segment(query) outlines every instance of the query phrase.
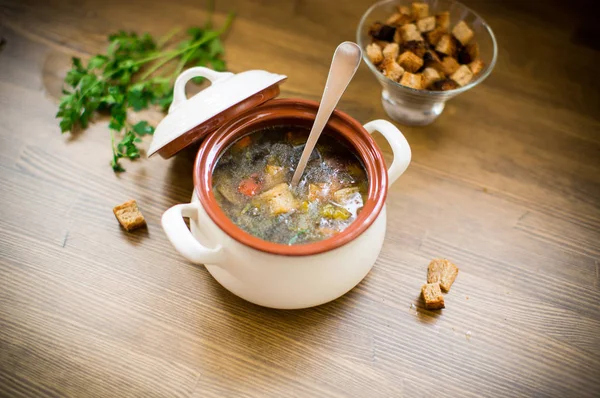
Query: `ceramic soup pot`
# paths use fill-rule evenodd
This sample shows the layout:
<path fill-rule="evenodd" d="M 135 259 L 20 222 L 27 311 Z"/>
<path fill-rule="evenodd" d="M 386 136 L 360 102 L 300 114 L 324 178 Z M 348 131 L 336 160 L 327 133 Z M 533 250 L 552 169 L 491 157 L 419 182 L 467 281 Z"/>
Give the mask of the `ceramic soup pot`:
<path fill-rule="evenodd" d="M 212 173 L 220 155 L 237 139 L 268 126 L 296 125 L 311 127 L 317 113 L 318 103 L 299 99 L 274 99 L 279 93 L 279 84 L 287 77 L 262 71 L 249 71 L 237 74 L 215 72 L 206 68 L 198 67 L 185 71 L 176 81 L 173 105 L 164 120 L 157 127 L 149 155 L 156 153 L 167 158 L 194 142 L 202 140 L 193 169 L 194 191 L 190 203 L 176 205 L 166 211 L 162 218 L 162 225 L 169 239 L 179 253 L 193 263 L 203 264 L 214 278 L 233 294 L 258 305 L 282 309 L 297 309 L 319 305 L 335 299 L 349 291 L 363 279 L 374 265 L 383 244 L 386 227 L 385 201 L 388 189 L 408 167 L 411 157 L 410 147 L 401 132 L 392 124 L 384 120 L 371 121 L 364 126 L 348 115 L 336 109 L 327 124 L 327 132 L 348 145 L 362 162 L 368 177 L 368 194 L 363 208 L 354 222 L 339 234 L 321 241 L 298 245 L 287 245 L 264 241 L 247 233 L 235 225 L 220 208 L 212 192 Z M 207 77 L 213 84 L 188 100 L 185 96 L 185 82 L 196 76 Z M 370 135 L 377 130 L 389 141 L 395 159 L 387 170 L 381 151 Z M 183 218 L 190 218 L 190 230 L 185 224 Z"/>

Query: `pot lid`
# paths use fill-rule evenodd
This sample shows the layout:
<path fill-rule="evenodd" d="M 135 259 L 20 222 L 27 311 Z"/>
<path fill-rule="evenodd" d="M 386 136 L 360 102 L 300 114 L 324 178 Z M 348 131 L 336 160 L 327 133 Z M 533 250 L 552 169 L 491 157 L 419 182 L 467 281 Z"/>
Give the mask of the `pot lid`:
<path fill-rule="evenodd" d="M 217 72 L 204 67 L 195 67 L 182 72 L 178 77 L 174 86 L 174 98 L 167 114 L 157 126 L 148 153 L 148 157 L 158 153 L 164 158 L 169 158 L 181 150 L 203 138 L 230 120 L 249 109 L 257 106 L 279 95 L 279 84 L 286 80 L 288 76 L 276 74 L 261 70 L 251 70 L 236 74 L 228 72 Z M 203 77 L 212 82 L 210 86 L 190 98 L 186 98 L 185 87 L 188 81 L 196 77 Z"/>

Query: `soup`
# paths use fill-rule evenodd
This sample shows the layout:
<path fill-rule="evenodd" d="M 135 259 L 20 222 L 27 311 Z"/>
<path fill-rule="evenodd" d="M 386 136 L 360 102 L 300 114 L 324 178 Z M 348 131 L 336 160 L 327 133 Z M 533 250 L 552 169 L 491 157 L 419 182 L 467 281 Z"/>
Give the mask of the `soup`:
<path fill-rule="evenodd" d="M 290 187 L 291 179 L 309 134 L 309 130 L 303 127 L 279 126 L 258 131 L 243 137 L 230 146 L 219 159 L 213 172 L 213 193 L 222 211 L 241 229 L 263 240 L 289 245 L 310 243 L 329 238 L 341 232 L 354 221 L 365 203 L 368 187 L 367 175 L 360 161 L 345 144 L 326 134 L 322 134 L 310 158 L 304 173 L 297 187 Z"/>

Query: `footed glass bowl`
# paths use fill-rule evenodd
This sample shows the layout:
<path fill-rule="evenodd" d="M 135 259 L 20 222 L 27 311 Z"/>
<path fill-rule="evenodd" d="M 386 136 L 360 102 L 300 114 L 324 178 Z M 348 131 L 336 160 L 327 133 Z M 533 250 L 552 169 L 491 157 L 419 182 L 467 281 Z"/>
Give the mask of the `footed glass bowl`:
<path fill-rule="evenodd" d="M 407 125 L 426 125 L 431 123 L 442 113 L 446 101 L 474 87 L 484 80 L 491 72 L 496 62 L 497 54 L 497 45 L 493 32 L 482 18 L 463 4 L 452 0 L 418 0 L 429 4 L 429 15 L 434 15 L 439 12 L 450 11 L 450 28 L 463 19 L 475 33 L 474 40 L 478 43 L 480 51 L 480 58 L 485 64 L 485 68 L 468 84 L 453 90 L 439 91 L 419 90 L 403 86 L 396 82 L 385 77 L 370 60 L 366 54 L 366 46 L 372 42 L 368 32 L 369 28 L 375 21 L 384 23 L 389 16 L 396 12 L 398 6 L 404 5 L 410 7 L 413 0 L 383 0 L 372 5 L 363 16 L 359 24 L 357 32 L 357 41 L 363 52 L 363 59 L 382 86 L 382 104 L 387 114 L 397 122 Z"/>

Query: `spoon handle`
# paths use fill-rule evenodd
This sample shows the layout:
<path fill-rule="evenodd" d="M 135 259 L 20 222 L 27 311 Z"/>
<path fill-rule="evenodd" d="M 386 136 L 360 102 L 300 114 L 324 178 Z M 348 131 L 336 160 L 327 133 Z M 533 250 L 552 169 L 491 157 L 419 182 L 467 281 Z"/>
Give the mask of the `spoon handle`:
<path fill-rule="evenodd" d="M 361 57 L 361 51 L 359 46 L 352 42 L 344 42 L 339 45 L 334 53 L 324 91 L 318 111 L 308 139 L 292 179 L 292 186 L 296 186 L 300 180 L 313 150 L 321 133 L 349 83 L 353 77 L 360 63 Z"/>

